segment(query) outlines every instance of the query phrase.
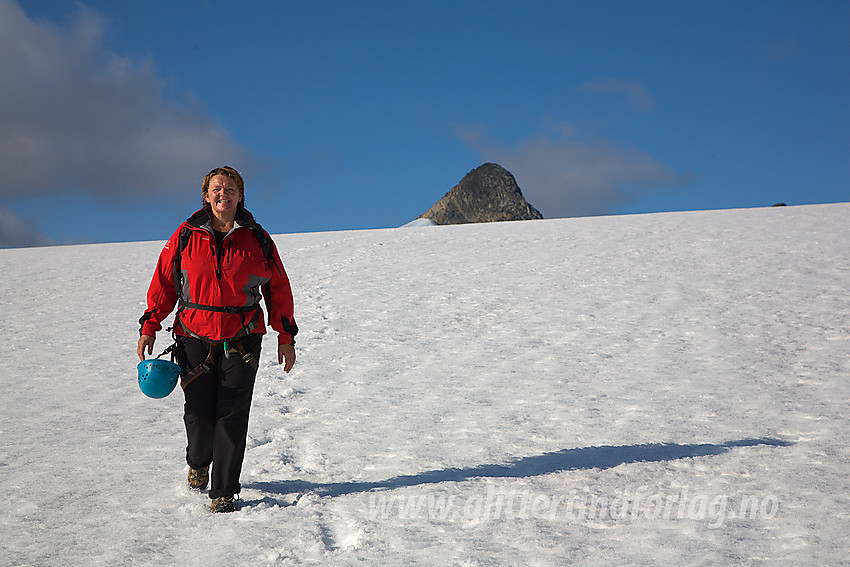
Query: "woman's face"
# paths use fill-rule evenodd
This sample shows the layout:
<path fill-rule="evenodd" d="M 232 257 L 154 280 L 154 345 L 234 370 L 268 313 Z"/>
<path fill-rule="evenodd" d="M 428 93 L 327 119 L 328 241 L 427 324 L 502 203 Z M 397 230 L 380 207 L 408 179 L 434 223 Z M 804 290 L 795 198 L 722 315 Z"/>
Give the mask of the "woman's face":
<path fill-rule="evenodd" d="M 213 177 L 210 181 L 207 193 L 205 199 L 210 205 L 215 214 L 227 217 L 236 212 L 237 205 L 242 199 L 242 195 L 233 179 L 223 174 L 220 174 Z"/>

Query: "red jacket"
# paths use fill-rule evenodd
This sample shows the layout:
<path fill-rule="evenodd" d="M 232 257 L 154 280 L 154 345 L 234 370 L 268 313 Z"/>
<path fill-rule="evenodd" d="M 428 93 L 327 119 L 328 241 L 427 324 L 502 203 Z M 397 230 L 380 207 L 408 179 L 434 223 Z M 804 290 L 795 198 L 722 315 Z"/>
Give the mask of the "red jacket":
<path fill-rule="evenodd" d="M 197 212 L 178 228 L 162 249 L 147 295 L 148 308 L 141 320 L 141 334 L 153 336 L 162 328 L 161 323 L 173 310 L 180 299 L 182 304 L 188 303 L 217 308 L 248 308 L 255 305 L 260 309 L 261 287 L 268 282 L 266 297 L 269 307 L 269 324 L 279 334 L 278 344 L 294 344 L 294 337 L 298 331 L 294 318 L 294 307 L 290 283 L 273 241 L 267 239 L 273 262 L 266 261 L 260 242 L 252 229 L 259 226 L 247 210 L 237 216 L 236 226 L 223 240 L 220 249 L 210 226 L 208 214 L 202 210 Z M 183 325 L 193 333 L 214 340 L 230 339 L 253 319 L 257 325 L 251 332 L 266 333 L 261 311 L 220 312 L 184 305 L 178 313 Z M 190 230 L 188 241 L 180 257 L 180 267 L 183 274 L 180 298 L 175 288 L 174 265 L 180 234 L 185 227 Z M 186 334 L 180 325 L 175 325 L 175 333 Z"/>

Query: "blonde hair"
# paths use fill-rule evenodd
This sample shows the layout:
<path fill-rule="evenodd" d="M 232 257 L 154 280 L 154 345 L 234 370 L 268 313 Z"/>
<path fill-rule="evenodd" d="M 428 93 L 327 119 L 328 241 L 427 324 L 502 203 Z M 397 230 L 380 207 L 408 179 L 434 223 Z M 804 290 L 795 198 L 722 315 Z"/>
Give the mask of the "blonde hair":
<path fill-rule="evenodd" d="M 208 191 L 210 182 L 212 178 L 218 175 L 223 175 L 233 180 L 236 184 L 240 194 L 240 201 L 237 205 L 237 214 L 244 210 L 244 183 L 243 179 L 237 170 L 229 166 L 221 166 L 210 171 L 204 178 L 202 185 L 202 204 L 205 211 L 212 216 L 212 211 L 210 205 L 205 198 Z"/>

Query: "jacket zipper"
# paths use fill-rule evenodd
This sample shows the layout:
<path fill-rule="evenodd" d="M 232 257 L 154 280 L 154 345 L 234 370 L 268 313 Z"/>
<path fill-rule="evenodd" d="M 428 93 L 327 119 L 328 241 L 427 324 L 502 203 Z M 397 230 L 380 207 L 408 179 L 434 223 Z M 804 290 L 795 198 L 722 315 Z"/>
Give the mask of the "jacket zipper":
<path fill-rule="evenodd" d="M 231 246 L 226 244 L 226 240 L 230 237 L 231 231 L 225 235 L 222 239 L 221 246 L 220 250 L 217 249 L 217 266 L 216 271 L 217 277 L 220 281 L 222 277 L 223 261 L 224 259 L 230 260 L 232 253 Z"/>
<path fill-rule="evenodd" d="M 217 257 L 216 275 L 218 280 L 222 280 L 222 272 L 223 252 L 224 244 L 223 239 L 221 246 L 216 246 L 216 259 Z"/>
<path fill-rule="evenodd" d="M 208 232 L 209 236 L 210 243 L 210 247 L 216 259 L 216 266 L 215 271 L 217 280 L 221 281 L 222 277 L 222 256 L 220 248 L 217 244 L 217 239 L 215 233 L 212 229 L 204 227 L 204 230 Z"/>

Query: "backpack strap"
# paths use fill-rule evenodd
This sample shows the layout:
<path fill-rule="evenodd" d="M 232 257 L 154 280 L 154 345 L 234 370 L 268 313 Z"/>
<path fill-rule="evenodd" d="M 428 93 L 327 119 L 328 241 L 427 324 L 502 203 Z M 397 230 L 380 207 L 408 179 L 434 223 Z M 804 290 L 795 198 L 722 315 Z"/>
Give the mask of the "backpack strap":
<path fill-rule="evenodd" d="M 257 305 L 236 307 L 222 307 L 203 305 L 184 300 L 182 296 L 183 278 L 181 262 L 183 253 L 188 244 L 192 229 L 188 226 L 184 226 L 181 230 L 178 240 L 178 244 L 173 263 L 173 277 L 176 295 L 179 299 L 177 316 L 185 307 L 224 313 L 244 313 L 256 309 Z M 249 228 L 255 236 L 259 244 L 264 257 L 270 268 L 282 273 L 280 266 L 275 262 L 269 237 L 266 232 L 254 219 L 249 222 Z M 265 301 L 267 313 L 271 314 L 270 295 L 270 287 L 268 283 L 262 286 L 263 296 Z"/>
<path fill-rule="evenodd" d="M 267 232 L 254 220 L 254 225 L 251 229 L 257 239 L 264 257 L 271 270 L 276 270 L 282 274 L 282 271 L 275 261 L 272 251 L 272 247 Z M 269 324 L 271 324 L 271 290 L 269 282 L 261 286 L 265 305 L 269 320 Z"/>
<path fill-rule="evenodd" d="M 246 306 L 235 307 L 225 306 L 212 306 L 200 304 L 185 300 L 182 295 L 183 287 L 182 256 L 191 236 L 192 228 L 185 226 L 181 230 L 178 239 L 178 244 L 173 263 L 173 278 L 175 287 L 175 291 L 178 298 L 178 309 L 176 317 L 178 318 L 183 309 L 190 308 L 222 313 L 237 314 L 257 310 L 257 304 Z M 261 245 L 264 255 L 268 253 L 261 240 Z M 257 225 L 261 233 L 265 234 L 263 230 Z M 257 234 L 256 228 L 254 231 Z"/>
<path fill-rule="evenodd" d="M 175 286 L 175 291 L 179 299 L 182 293 L 183 276 L 182 273 L 181 262 L 182 254 L 188 243 L 191 233 L 191 228 L 185 225 L 181 230 L 178 240 L 178 244 L 173 263 L 173 278 Z"/>
<path fill-rule="evenodd" d="M 264 257 L 272 269 L 277 271 L 282 275 L 282 271 L 275 261 L 273 255 L 272 250 L 271 241 L 266 231 L 255 221 L 254 225 L 251 229 L 259 243 Z"/>
<path fill-rule="evenodd" d="M 190 308 L 214 312 L 234 314 L 245 313 L 245 312 L 254 311 L 258 308 L 257 304 L 246 306 L 237 307 L 223 306 L 212 306 L 194 303 L 192 302 L 186 301 L 181 298 L 179 301 L 179 309 Z"/>

